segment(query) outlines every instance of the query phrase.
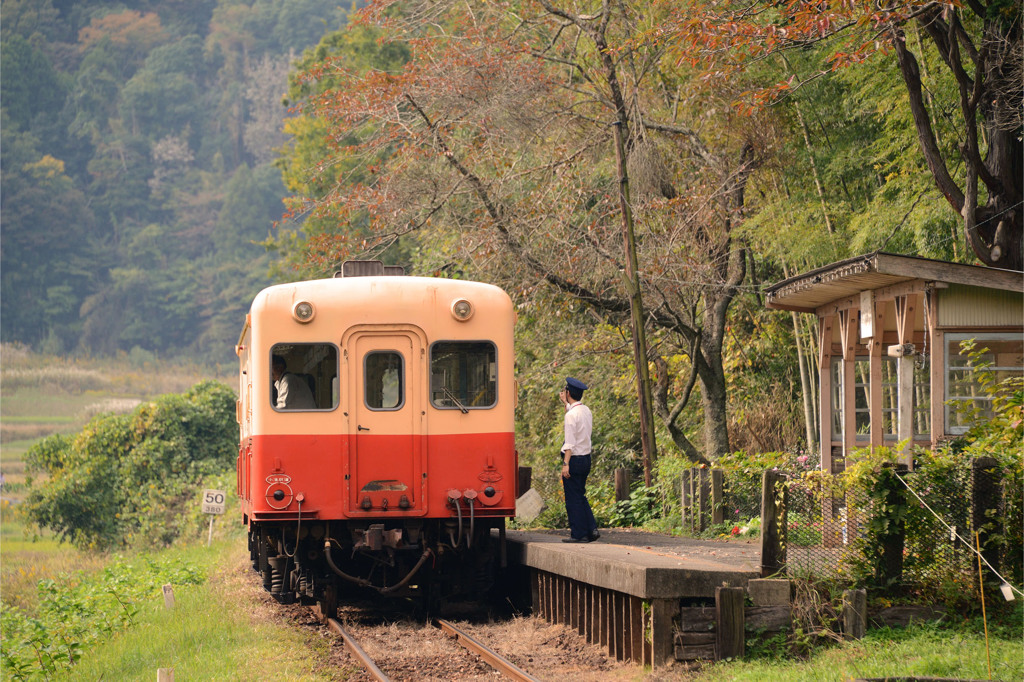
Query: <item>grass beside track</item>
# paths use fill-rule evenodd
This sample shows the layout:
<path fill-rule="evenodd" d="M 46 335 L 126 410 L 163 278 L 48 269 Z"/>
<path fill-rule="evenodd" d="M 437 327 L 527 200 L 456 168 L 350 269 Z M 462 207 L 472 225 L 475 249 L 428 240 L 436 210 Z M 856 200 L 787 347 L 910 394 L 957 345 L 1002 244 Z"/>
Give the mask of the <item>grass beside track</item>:
<path fill-rule="evenodd" d="M 954 626 L 916 625 L 903 629 L 885 629 L 870 631 L 862 641 L 844 643 L 834 648 L 819 651 L 806 661 L 730 661 L 713 665 L 690 679 L 706 682 L 835 682 L 866 678 L 907 678 L 918 677 L 960 679 L 987 679 L 1008 681 L 1024 679 L 1024 652 L 1019 627 L 1014 632 L 1003 629 L 994 634 L 990 633 L 991 677 L 988 672 L 985 640 L 981 620 L 977 619 Z M 1019 626 L 1021 613 L 1019 607 L 1014 617 Z"/>
<path fill-rule="evenodd" d="M 77 665 L 59 679 L 82 680 L 153 680 L 159 668 L 173 668 L 176 680 L 336 680 L 335 671 L 321 670 L 327 645 L 280 621 L 274 612 L 275 605 L 261 598 L 255 586 L 242 539 L 234 538 L 214 542 L 210 549 L 203 545 L 167 550 L 188 563 L 201 565 L 210 577 L 202 584 L 174 588 L 174 609 L 165 608 L 162 593 L 157 593 L 139 609 L 134 625 L 86 651 Z"/>

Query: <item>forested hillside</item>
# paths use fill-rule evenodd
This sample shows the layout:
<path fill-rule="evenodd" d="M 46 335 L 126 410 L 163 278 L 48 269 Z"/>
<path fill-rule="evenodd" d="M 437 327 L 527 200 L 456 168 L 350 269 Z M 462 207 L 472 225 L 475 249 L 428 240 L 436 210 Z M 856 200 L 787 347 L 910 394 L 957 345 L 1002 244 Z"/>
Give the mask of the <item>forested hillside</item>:
<path fill-rule="evenodd" d="M 84 352 L 101 355 L 134 349 L 163 356 L 190 355 L 208 360 L 228 360 L 249 300 L 269 279 L 270 261 L 262 245 L 283 210 L 284 185 L 273 163 L 286 139 L 282 129 L 287 110 L 283 103 L 291 61 L 345 22 L 345 11 L 333 0 L 201 0 L 194 2 L 67 2 L 59 0 L 5 0 L 2 7 L 0 94 L 2 124 L 2 339 L 34 345 L 50 352 Z"/>

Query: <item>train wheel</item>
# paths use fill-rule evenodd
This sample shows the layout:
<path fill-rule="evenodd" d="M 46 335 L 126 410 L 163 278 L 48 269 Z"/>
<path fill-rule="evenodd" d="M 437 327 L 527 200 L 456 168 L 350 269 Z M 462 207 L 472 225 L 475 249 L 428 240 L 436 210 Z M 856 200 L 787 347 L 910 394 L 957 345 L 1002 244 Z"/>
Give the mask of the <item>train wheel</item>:
<path fill-rule="evenodd" d="M 334 585 L 330 583 L 324 586 L 317 601 L 317 605 L 320 611 L 322 621 L 325 622 L 330 618 L 335 618 L 337 614 L 338 599 L 336 589 Z"/>
<path fill-rule="evenodd" d="M 260 555 L 259 548 L 260 537 L 258 533 L 251 530 L 248 531 L 248 546 L 250 553 L 251 564 L 254 571 L 260 572 Z"/>

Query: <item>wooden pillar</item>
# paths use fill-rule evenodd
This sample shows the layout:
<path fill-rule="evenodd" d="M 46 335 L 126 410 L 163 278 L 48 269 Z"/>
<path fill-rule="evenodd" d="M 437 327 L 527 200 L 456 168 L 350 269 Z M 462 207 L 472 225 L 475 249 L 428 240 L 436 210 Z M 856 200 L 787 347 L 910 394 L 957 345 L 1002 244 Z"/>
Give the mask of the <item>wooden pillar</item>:
<path fill-rule="evenodd" d="M 866 589 L 861 589 L 845 590 L 843 594 L 842 617 L 843 634 L 846 639 L 850 640 L 863 638 L 866 632 L 867 614 Z"/>
<path fill-rule="evenodd" d="M 843 454 L 848 466 L 850 462 L 852 450 L 856 447 L 856 418 L 855 414 L 856 392 L 856 376 L 855 372 L 856 354 L 856 338 L 857 332 L 856 311 L 848 309 L 840 311 L 839 319 L 843 357 L 842 385 L 843 389 L 842 412 Z"/>
<path fill-rule="evenodd" d="M 674 636 L 673 619 L 677 616 L 679 609 L 679 601 L 675 599 L 651 599 L 650 605 L 651 660 L 649 664 L 656 668 L 674 662 Z"/>
<path fill-rule="evenodd" d="M 629 625 L 630 633 L 627 651 L 628 660 L 638 664 L 643 662 L 646 639 L 644 635 L 644 625 L 643 598 L 627 595 L 627 609 L 629 613 Z"/>
<path fill-rule="evenodd" d="M 833 382 L 832 360 L 833 327 L 836 316 L 830 315 L 819 316 L 819 365 L 818 369 L 819 381 L 819 439 L 821 471 L 832 473 L 834 467 L 833 456 L 832 424 L 833 420 L 832 403 Z M 824 519 L 831 519 L 833 514 L 833 504 L 831 495 L 825 495 L 822 500 L 822 513 Z M 824 540 L 827 545 L 831 538 L 825 536 Z"/>
<path fill-rule="evenodd" d="M 901 348 L 897 355 L 898 396 L 897 435 L 898 440 L 905 443 L 900 462 L 911 468 L 912 465 L 913 427 L 913 385 L 915 353 L 912 346 L 916 310 L 919 306 L 920 294 L 895 297 L 895 311 L 897 324 L 898 342 Z"/>
<path fill-rule="evenodd" d="M 944 332 L 937 328 L 938 318 L 938 298 L 936 290 L 931 290 L 926 293 L 927 298 L 926 305 L 928 328 L 926 332 L 929 336 L 928 340 L 930 356 L 929 360 L 930 374 L 930 405 L 931 423 L 930 427 L 931 443 L 933 449 L 937 448 L 945 433 L 945 362 L 946 350 Z"/>
<path fill-rule="evenodd" d="M 872 291 L 866 291 L 861 294 L 861 339 L 866 342 L 869 353 L 869 400 L 870 444 L 873 449 L 880 447 L 884 444 L 885 427 L 883 418 L 882 387 L 882 354 L 883 350 L 882 337 L 884 330 L 884 316 L 885 302 L 874 300 Z"/>
<path fill-rule="evenodd" d="M 683 529 L 688 528 L 692 531 L 694 530 L 693 521 L 692 505 L 693 501 L 692 488 L 692 469 L 686 469 L 682 471 L 681 480 L 681 522 Z"/>
<path fill-rule="evenodd" d="M 741 587 L 717 587 L 715 591 L 716 609 L 716 659 L 721 660 L 729 658 L 735 659 L 742 658 L 745 650 L 744 629 L 744 605 L 745 589 Z"/>
<path fill-rule="evenodd" d="M 876 580 L 881 586 L 889 587 L 902 581 L 903 569 L 903 557 L 905 545 L 905 519 L 895 517 L 896 511 L 907 504 L 908 494 L 904 485 L 892 472 L 896 472 L 901 476 L 906 475 L 907 469 L 902 463 L 895 466 L 884 464 L 883 469 L 883 484 L 887 486 L 884 505 L 880 513 L 887 515 L 891 514 L 886 525 L 886 530 L 878 534 L 878 540 L 881 547 L 881 562 L 876 568 Z"/>
<path fill-rule="evenodd" d="M 701 468 L 697 470 L 699 473 L 699 489 L 698 493 L 699 499 L 699 520 L 698 525 L 699 531 L 703 532 L 708 527 L 710 518 L 710 509 L 711 501 L 709 476 L 707 468 Z"/>
<path fill-rule="evenodd" d="M 621 501 L 625 501 L 630 498 L 631 476 L 630 471 L 625 468 L 617 468 L 614 473 L 615 477 L 615 498 L 617 502 Z"/>
<path fill-rule="evenodd" d="M 610 601 L 611 590 L 600 588 L 598 593 L 597 614 L 596 614 L 599 621 L 599 633 L 598 643 L 607 650 L 610 650 L 612 637 L 611 620 L 611 605 Z"/>
<path fill-rule="evenodd" d="M 786 476 L 775 470 L 766 470 L 763 475 L 762 486 L 761 521 L 761 577 L 767 577 L 784 571 L 786 566 L 787 526 L 787 501 Z"/>
<path fill-rule="evenodd" d="M 977 457 L 972 462 L 972 516 L 973 528 L 978 534 L 982 555 L 991 567 L 998 571 L 1000 567 L 1000 555 L 998 545 L 992 542 L 991 537 L 1001 537 L 1006 529 L 996 526 L 996 520 L 1002 494 L 1002 477 L 998 461 L 991 457 Z M 992 578 L 988 568 L 983 568 L 984 573 Z"/>
<path fill-rule="evenodd" d="M 819 318 L 819 337 L 820 351 L 818 367 L 819 381 L 819 442 L 821 467 L 822 471 L 831 471 L 832 463 L 832 411 L 831 407 L 832 379 L 831 365 L 834 316 L 826 315 Z"/>
<path fill-rule="evenodd" d="M 541 581 L 542 583 L 541 574 L 536 568 L 529 568 L 530 576 L 529 580 L 530 584 L 531 598 L 531 610 L 533 614 L 543 617 L 543 603 Z"/>
<path fill-rule="evenodd" d="M 724 523 L 726 514 L 724 495 L 724 471 L 720 469 L 711 469 L 711 521 L 712 525 L 720 524 Z"/>
<path fill-rule="evenodd" d="M 905 355 L 899 357 L 897 361 L 898 391 L 898 416 L 897 439 L 905 444 L 899 461 L 909 467 L 912 466 L 913 430 L 913 413 L 914 371 L 915 355 Z"/>

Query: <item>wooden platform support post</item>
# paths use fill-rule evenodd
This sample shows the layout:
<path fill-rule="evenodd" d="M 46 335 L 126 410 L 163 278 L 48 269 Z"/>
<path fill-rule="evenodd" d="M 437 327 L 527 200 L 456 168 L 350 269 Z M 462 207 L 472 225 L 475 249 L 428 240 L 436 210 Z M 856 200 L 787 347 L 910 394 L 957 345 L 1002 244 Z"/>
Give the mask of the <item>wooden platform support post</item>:
<path fill-rule="evenodd" d="M 688 528 L 691 532 L 695 532 L 697 527 L 695 521 L 694 506 L 695 500 L 694 489 L 694 468 L 683 470 L 681 478 L 681 510 L 682 514 L 681 521 L 683 528 Z"/>
<path fill-rule="evenodd" d="M 743 658 L 745 650 L 744 621 L 744 607 L 745 589 L 741 587 L 717 587 L 715 593 L 717 626 L 716 631 L 716 660 Z"/>
<path fill-rule="evenodd" d="M 867 602 L 865 589 L 852 589 L 844 591 L 842 605 L 842 624 L 844 637 L 849 640 L 860 639 L 865 636 L 867 621 Z"/>
<path fill-rule="evenodd" d="M 897 439 L 905 445 L 900 457 L 900 463 L 912 468 L 914 400 L 914 370 L 916 350 L 912 342 L 913 338 L 915 311 L 920 305 L 920 294 L 910 294 L 905 296 L 897 296 L 894 301 L 897 330 L 898 347 L 890 347 L 888 351 L 889 355 L 897 358 Z"/>
<path fill-rule="evenodd" d="M 766 470 L 763 475 L 761 514 L 761 577 L 768 577 L 785 572 L 787 548 L 786 530 L 788 526 L 787 519 L 788 496 L 786 475 L 774 470 Z"/>
<path fill-rule="evenodd" d="M 650 619 L 648 624 L 650 636 L 650 658 L 643 661 L 643 665 L 655 668 L 671 664 L 675 661 L 673 620 L 678 614 L 680 602 L 676 599 L 652 599 L 649 603 L 649 608 Z"/>
<path fill-rule="evenodd" d="M 1002 494 L 1002 479 L 998 461 L 991 457 L 977 457 L 972 462 L 972 491 L 971 498 L 973 527 L 978 534 L 982 555 L 991 567 L 998 571 L 1000 567 L 1000 555 L 998 545 L 991 542 L 991 537 L 997 537 L 1003 534 L 1004 529 L 994 525 Z"/>
<path fill-rule="evenodd" d="M 724 497 L 724 471 L 720 469 L 711 469 L 711 521 L 712 525 L 717 525 L 725 522 L 726 514 L 726 507 Z"/>
<path fill-rule="evenodd" d="M 879 534 L 878 539 L 882 549 L 881 563 L 876 568 L 876 581 L 883 586 L 895 585 L 902 580 L 905 537 L 905 521 L 901 516 L 890 520 L 886 531 Z M 885 508 L 893 510 L 906 506 L 908 494 L 904 485 L 895 475 L 890 475 L 883 480 L 883 484 L 888 486 L 885 497 Z M 906 474 L 908 468 L 903 464 L 896 464 L 895 471 L 902 475 Z M 883 472 L 892 471 L 893 467 L 887 464 L 883 466 Z"/>
<path fill-rule="evenodd" d="M 631 480 L 631 475 L 629 470 L 625 468 L 617 468 L 614 473 L 615 479 L 615 498 L 617 502 L 629 500 L 630 496 Z"/>
<path fill-rule="evenodd" d="M 711 490 L 708 472 L 707 468 L 701 468 L 697 470 L 699 473 L 699 488 L 698 492 L 699 500 L 699 509 L 698 513 L 699 517 L 698 530 L 702 532 L 706 530 L 709 524 L 711 500 Z"/>

